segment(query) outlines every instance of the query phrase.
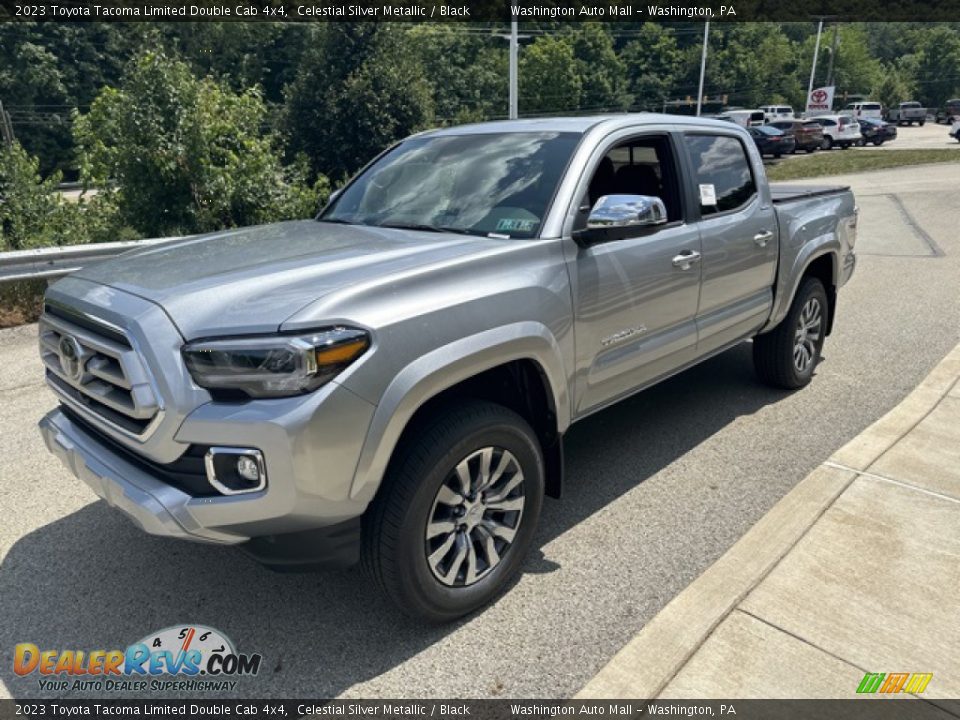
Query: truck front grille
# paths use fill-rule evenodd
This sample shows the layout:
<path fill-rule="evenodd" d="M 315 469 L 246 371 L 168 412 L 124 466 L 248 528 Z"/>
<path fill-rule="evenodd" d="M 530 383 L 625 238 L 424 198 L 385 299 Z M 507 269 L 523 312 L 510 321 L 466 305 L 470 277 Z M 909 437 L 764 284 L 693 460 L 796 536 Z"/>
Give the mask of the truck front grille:
<path fill-rule="evenodd" d="M 39 346 L 49 385 L 65 403 L 79 413 L 107 425 L 125 435 L 140 439 L 148 435 L 160 413 L 160 404 L 144 362 L 125 333 L 120 329 L 91 316 L 48 304 L 39 321 Z"/>

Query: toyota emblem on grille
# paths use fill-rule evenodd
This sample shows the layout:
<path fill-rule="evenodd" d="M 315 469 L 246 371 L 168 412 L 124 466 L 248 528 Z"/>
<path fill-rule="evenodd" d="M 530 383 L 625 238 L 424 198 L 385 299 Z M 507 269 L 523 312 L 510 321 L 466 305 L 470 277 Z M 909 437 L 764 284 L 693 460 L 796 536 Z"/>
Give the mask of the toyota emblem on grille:
<path fill-rule="evenodd" d="M 80 382 L 83 376 L 84 372 L 83 352 L 77 339 L 72 336 L 65 335 L 60 338 L 58 348 L 59 360 L 63 371 L 66 376 L 75 382 Z"/>

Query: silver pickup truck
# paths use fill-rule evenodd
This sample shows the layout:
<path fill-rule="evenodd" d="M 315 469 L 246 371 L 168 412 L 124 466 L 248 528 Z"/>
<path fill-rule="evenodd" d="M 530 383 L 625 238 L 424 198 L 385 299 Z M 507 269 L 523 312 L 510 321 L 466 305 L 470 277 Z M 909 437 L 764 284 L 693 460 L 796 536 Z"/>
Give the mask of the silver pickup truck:
<path fill-rule="evenodd" d="M 857 211 L 852 193 L 843 187 L 770 187 L 751 136 L 732 123 L 650 114 L 496 122 L 422 132 L 384 151 L 337 193 L 315 219 L 231 230 L 140 250 L 82 270 L 50 286 L 39 326 L 40 351 L 58 406 L 39 423 L 48 448 L 99 496 L 151 534 L 241 547 L 268 566 L 283 569 L 362 563 L 372 580 L 408 613 L 436 621 L 453 619 L 487 603 L 521 567 L 534 536 L 544 496 L 559 497 L 563 480 L 563 436 L 573 422 L 750 338 L 760 379 L 791 390 L 809 383 L 836 314 L 838 290 L 854 272 Z"/>
<path fill-rule="evenodd" d="M 887 122 L 894 123 L 898 125 L 906 124 L 911 126 L 915 121 L 922 127 L 925 123 L 928 112 L 919 102 L 913 101 L 900 103 L 896 108 L 889 108 L 885 111 L 883 119 Z"/>

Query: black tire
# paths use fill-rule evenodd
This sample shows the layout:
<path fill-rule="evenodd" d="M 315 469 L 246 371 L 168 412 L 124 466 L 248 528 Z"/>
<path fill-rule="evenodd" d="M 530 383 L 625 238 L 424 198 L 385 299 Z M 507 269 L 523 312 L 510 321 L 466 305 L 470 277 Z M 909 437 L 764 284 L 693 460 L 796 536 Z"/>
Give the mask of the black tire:
<path fill-rule="evenodd" d="M 828 320 L 828 307 L 826 291 L 821 281 L 815 278 L 806 278 L 801 284 L 786 316 L 772 331 L 755 337 L 753 341 L 753 358 L 756 371 L 762 381 L 776 387 L 788 389 L 797 389 L 809 384 L 819 361 Z M 814 348 L 809 363 L 799 370 L 794 357 L 801 314 L 808 303 L 815 300 L 818 304 L 820 313 L 819 336 L 812 344 Z"/>
<path fill-rule="evenodd" d="M 829 136 L 825 136 L 822 145 L 822 149 L 827 150 L 831 150 L 833 147 L 833 140 Z"/>
<path fill-rule="evenodd" d="M 923 120 L 919 120 L 918 123 L 920 127 L 923 127 L 925 124 L 926 120 L 925 119 Z"/>
<path fill-rule="evenodd" d="M 876 139 L 872 141 L 874 145 L 878 147 L 882 145 L 884 141 L 883 139 Z"/>
<path fill-rule="evenodd" d="M 361 564 L 366 573 L 389 599 L 408 615 L 432 622 L 447 622 L 467 614 L 488 603 L 502 591 L 519 569 L 528 551 L 537 526 L 544 493 L 544 461 L 536 435 L 525 420 L 509 409 L 492 403 L 468 400 L 440 411 L 418 428 L 413 436 L 398 449 L 384 480 L 384 484 L 364 517 Z M 460 462 L 478 450 L 489 446 L 507 450 L 514 456 L 523 474 L 522 487 L 523 505 L 513 541 L 505 549 L 498 564 L 472 584 L 453 587 L 443 584 L 431 568 L 427 556 L 426 530 L 437 494 Z"/>

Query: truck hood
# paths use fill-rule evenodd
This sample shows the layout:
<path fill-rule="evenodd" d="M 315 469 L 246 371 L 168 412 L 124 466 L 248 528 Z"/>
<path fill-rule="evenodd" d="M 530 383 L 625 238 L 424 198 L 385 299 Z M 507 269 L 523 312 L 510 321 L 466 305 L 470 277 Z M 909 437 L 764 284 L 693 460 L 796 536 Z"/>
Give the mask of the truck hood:
<path fill-rule="evenodd" d="M 127 253 L 116 258 L 81 269 L 74 275 L 142 297 L 162 306 L 187 340 L 220 335 L 272 332 L 299 309 L 333 291 L 352 284 L 450 260 L 501 245 L 504 240 L 353 225 L 342 225 L 306 220 L 240 229 L 197 237 Z"/>

